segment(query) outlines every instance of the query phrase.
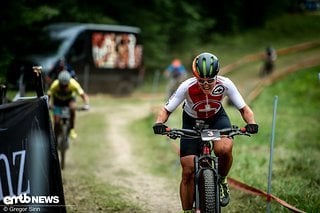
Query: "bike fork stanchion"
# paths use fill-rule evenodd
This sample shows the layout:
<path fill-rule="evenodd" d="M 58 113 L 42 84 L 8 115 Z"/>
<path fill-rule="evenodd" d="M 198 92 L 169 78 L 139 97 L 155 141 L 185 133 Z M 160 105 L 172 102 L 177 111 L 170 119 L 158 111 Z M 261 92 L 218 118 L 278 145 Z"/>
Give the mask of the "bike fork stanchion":
<path fill-rule="evenodd" d="M 219 161 L 218 157 L 215 157 L 214 164 L 214 173 L 215 177 L 214 177 L 216 180 L 216 186 L 215 184 L 216 190 L 216 201 L 215 199 L 216 205 L 215 204 L 216 209 L 216 212 L 220 212 L 220 178 L 218 168 L 218 159 Z"/>
<path fill-rule="evenodd" d="M 195 212 L 198 213 L 200 212 L 200 204 L 199 200 L 200 202 L 199 187 L 199 177 L 200 173 L 199 166 L 198 167 L 199 160 L 198 156 L 195 156 L 194 160 L 194 164 L 195 170 L 194 169 L 195 173 L 194 176 L 195 190 L 194 195 L 195 193 Z"/>

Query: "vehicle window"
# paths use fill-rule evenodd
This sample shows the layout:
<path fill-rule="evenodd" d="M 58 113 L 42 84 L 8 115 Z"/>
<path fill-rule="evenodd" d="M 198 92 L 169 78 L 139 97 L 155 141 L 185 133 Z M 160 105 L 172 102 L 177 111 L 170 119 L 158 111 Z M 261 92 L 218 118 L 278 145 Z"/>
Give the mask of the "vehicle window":
<path fill-rule="evenodd" d="M 134 33 L 103 32 L 94 32 L 91 39 L 92 43 L 92 56 L 96 67 L 101 68 L 118 68 L 122 69 L 127 68 L 136 68 L 141 65 L 142 51 L 142 46 L 139 44 L 137 44 L 137 37 Z"/>
<path fill-rule="evenodd" d="M 84 58 L 86 54 L 86 44 L 87 46 L 86 37 L 86 32 L 82 32 L 77 38 L 71 48 L 70 52 L 70 56 L 72 59 L 73 60 L 78 60 Z"/>

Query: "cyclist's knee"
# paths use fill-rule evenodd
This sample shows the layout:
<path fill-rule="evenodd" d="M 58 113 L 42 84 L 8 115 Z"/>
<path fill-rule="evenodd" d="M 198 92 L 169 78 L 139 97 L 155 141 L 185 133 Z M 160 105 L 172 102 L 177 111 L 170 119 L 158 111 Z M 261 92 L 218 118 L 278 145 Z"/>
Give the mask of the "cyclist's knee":
<path fill-rule="evenodd" d="M 188 181 L 193 180 L 194 168 L 194 164 L 192 160 L 192 162 L 188 161 L 189 162 L 183 162 L 182 160 L 181 164 L 182 162 L 182 181 L 185 182 L 190 182 Z"/>
<path fill-rule="evenodd" d="M 182 181 L 183 183 L 187 183 L 193 180 L 194 179 L 193 174 L 194 174 L 193 167 L 186 167 L 188 168 L 183 168 L 182 171 Z"/>
<path fill-rule="evenodd" d="M 219 142 L 215 143 L 214 150 L 215 154 L 218 156 L 232 155 L 233 141 L 231 139 L 227 138 L 222 138 Z"/>

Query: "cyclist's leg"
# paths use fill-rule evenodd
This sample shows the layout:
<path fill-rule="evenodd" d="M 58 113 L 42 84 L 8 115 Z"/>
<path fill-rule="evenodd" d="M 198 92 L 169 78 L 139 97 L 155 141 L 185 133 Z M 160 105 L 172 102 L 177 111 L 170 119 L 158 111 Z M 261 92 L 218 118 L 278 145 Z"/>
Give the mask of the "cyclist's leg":
<path fill-rule="evenodd" d="M 70 109 L 70 129 L 74 129 L 75 124 L 76 110 L 76 102 L 75 98 L 70 98 L 72 99 L 68 100 L 68 104 Z"/>
<path fill-rule="evenodd" d="M 219 157 L 219 174 L 224 177 L 225 175 L 226 177 L 232 165 L 233 158 L 232 153 L 233 144 L 233 140 L 229 138 L 225 137 L 221 137 L 221 140 L 215 142 L 214 145 L 214 152 L 217 157 Z M 214 121 L 210 122 L 210 128 L 217 129 L 229 128 L 231 125 L 228 115 L 226 113 L 223 108 L 222 108 L 215 117 Z"/>
<path fill-rule="evenodd" d="M 194 141 L 199 139 L 182 138 L 180 141 L 180 161 L 182 169 L 182 177 L 180 185 L 180 197 L 183 210 L 191 210 L 193 206 L 194 196 L 194 158 L 196 154 L 198 154 L 199 147 L 197 141 Z M 194 119 L 190 117 L 184 112 L 183 115 L 183 128 L 192 129 L 195 124 L 195 120 Z"/>
<path fill-rule="evenodd" d="M 227 180 L 227 176 L 231 168 L 233 160 L 232 150 L 233 146 L 233 141 L 231 138 L 223 137 L 222 135 L 221 140 L 215 142 L 214 145 L 214 152 L 217 157 L 218 155 L 219 161 L 218 168 L 220 176 L 220 202 L 221 206 L 227 206 L 230 200 L 230 194 L 228 185 Z M 231 125 L 230 121 L 227 115 L 224 110 L 225 109 L 221 109 L 221 111 L 216 115 L 216 119 L 215 121 L 211 123 L 210 127 L 216 129 L 221 129 L 230 127 Z"/>
<path fill-rule="evenodd" d="M 182 176 L 180 184 L 180 195 L 181 203 L 183 210 L 191 210 L 193 206 L 194 196 L 194 155 L 188 155 L 180 158 L 180 162 L 182 167 Z"/>
<path fill-rule="evenodd" d="M 61 112 L 59 107 L 61 107 L 65 105 L 66 104 L 62 101 L 56 98 L 53 98 L 53 105 L 54 107 L 53 112 L 54 128 L 54 132 L 56 137 L 58 136 L 60 129 L 60 118 Z"/>

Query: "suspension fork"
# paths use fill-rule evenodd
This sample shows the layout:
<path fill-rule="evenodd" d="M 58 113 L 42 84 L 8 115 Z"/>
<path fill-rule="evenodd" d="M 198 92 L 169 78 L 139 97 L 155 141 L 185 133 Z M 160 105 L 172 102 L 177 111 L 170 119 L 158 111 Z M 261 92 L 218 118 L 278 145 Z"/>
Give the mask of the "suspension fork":
<path fill-rule="evenodd" d="M 194 191 L 195 195 L 194 194 L 195 198 L 195 209 L 197 213 L 200 209 L 200 203 L 199 186 L 199 178 L 200 174 L 199 163 L 199 157 L 197 156 L 195 156 L 194 161 L 194 181 L 195 187 L 194 185 L 195 189 Z"/>
<path fill-rule="evenodd" d="M 216 211 L 219 212 L 220 212 L 220 178 L 218 166 L 219 159 L 216 155 L 214 158 L 213 156 L 214 168 L 214 178 L 216 181 L 214 182 L 216 182 L 215 186 L 216 198 L 216 205 L 215 205 L 216 207 Z"/>

